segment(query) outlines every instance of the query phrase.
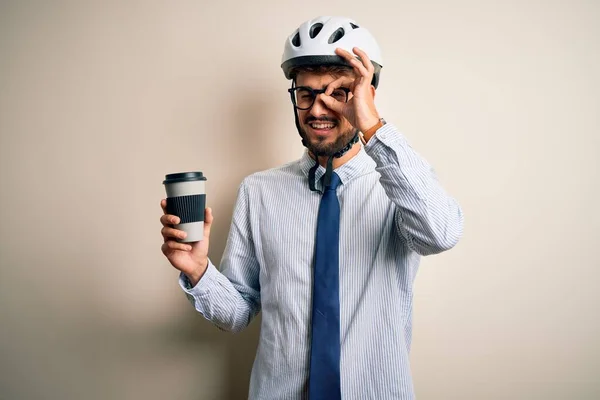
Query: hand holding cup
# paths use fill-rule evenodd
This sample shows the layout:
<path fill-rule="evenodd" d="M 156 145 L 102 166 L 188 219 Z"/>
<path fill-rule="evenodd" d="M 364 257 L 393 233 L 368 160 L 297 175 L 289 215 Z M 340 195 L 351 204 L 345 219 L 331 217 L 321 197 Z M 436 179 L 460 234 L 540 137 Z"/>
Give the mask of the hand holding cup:
<path fill-rule="evenodd" d="M 179 221 L 179 217 L 167 213 L 166 206 L 166 199 L 161 199 L 161 206 L 164 214 L 161 216 L 160 221 L 163 226 L 160 232 L 165 240 L 161 248 L 163 253 L 172 265 L 174 267 L 184 273 L 189 279 L 191 284 L 195 286 L 205 272 L 208 265 L 208 255 L 210 231 L 213 217 L 211 208 L 206 208 L 204 225 L 203 240 L 189 243 L 183 243 L 179 241 L 187 236 L 186 232 L 175 228 Z"/>
<path fill-rule="evenodd" d="M 161 231 L 164 241 L 161 250 L 173 266 L 185 274 L 194 287 L 206 270 L 208 263 L 208 253 L 210 229 L 213 220 L 211 208 L 205 208 L 204 178 L 201 172 L 168 174 L 164 182 L 168 198 L 161 200 L 161 207 L 163 211 L 160 221 L 163 226 Z"/>

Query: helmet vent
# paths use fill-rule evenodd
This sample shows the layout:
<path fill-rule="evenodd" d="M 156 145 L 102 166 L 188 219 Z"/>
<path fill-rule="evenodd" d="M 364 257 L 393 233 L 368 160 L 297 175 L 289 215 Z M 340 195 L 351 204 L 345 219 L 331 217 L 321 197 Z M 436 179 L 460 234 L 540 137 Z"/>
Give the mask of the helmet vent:
<path fill-rule="evenodd" d="M 359 26 L 353 23 L 350 23 L 351 27 L 354 29 L 355 29 L 359 28 Z"/>
<path fill-rule="evenodd" d="M 321 30 L 323 26 L 323 24 L 321 23 L 317 23 L 311 26 L 309 34 L 311 39 L 315 38 L 319 33 Z"/>
<path fill-rule="evenodd" d="M 334 43 L 341 39 L 344 35 L 344 29 L 342 28 L 338 28 L 330 37 L 328 41 L 329 45 L 330 44 Z"/>
<path fill-rule="evenodd" d="M 299 32 L 297 32 L 293 38 L 292 40 L 292 44 L 296 47 L 299 47 L 301 43 L 300 40 Z"/>

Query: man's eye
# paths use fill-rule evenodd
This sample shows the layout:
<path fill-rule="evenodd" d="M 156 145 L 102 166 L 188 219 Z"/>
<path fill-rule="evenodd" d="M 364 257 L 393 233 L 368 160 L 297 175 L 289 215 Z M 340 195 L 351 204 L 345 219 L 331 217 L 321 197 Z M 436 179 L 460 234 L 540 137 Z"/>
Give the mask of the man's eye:
<path fill-rule="evenodd" d="M 335 90 L 332 94 L 333 97 L 340 99 L 345 99 L 346 95 L 346 93 L 344 91 L 340 90 Z"/>

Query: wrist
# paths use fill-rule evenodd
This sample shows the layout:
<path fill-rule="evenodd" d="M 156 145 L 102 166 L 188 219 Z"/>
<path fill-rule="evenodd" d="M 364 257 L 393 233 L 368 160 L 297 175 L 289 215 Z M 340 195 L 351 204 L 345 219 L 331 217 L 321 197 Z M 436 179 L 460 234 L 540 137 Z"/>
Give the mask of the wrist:
<path fill-rule="evenodd" d="M 380 121 L 380 118 L 377 112 L 373 112 L 375 113 L 370 114 L 370 116 L 362 121 L 361 122 L 358 126 L 358 128 L 361 132 L 365 133 L 367 131 L 375 125 Z"/>
<path fill-rule="evenodd" d="M 186 276 L 190 284 L 191 288 L 194 288 L 198 283 L 201 277 L 201 275 L 195 274 L 186 274 Z"/>
<path fill-rule="evenodd" d="M 208 260 L 204 261 L 206 262 L 201 263 L 200 267 L 197 270 L 190 273 L 186 273 L 186 275 L 192 287 L 195 287 L 198 283 L 206 271 L 208 267 Z"/>
<path fill-rule="evenodd" d="M 361 132 L 363 133 L 361 138 L 363 142 L 365 145 L 376 132 L 379 129 L 386 123 L 384 119 L 383 118 L 379 118 L 371 124 L 369 128 Z"/>

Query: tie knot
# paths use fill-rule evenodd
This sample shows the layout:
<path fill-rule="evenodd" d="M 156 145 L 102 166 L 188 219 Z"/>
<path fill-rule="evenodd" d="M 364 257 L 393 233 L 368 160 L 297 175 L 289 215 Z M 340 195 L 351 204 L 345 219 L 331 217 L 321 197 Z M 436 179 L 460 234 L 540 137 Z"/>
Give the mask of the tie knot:
<path fill-rule="evenodd" d="M 340 178 L 334 171 L 331 175 L 331 180 L 329 185 L 326 184 L 326 182 L 324 182 L 324 189 L 325 191 L 330 190 L 336 190 L 339 185 L 341 182 Z"/>

